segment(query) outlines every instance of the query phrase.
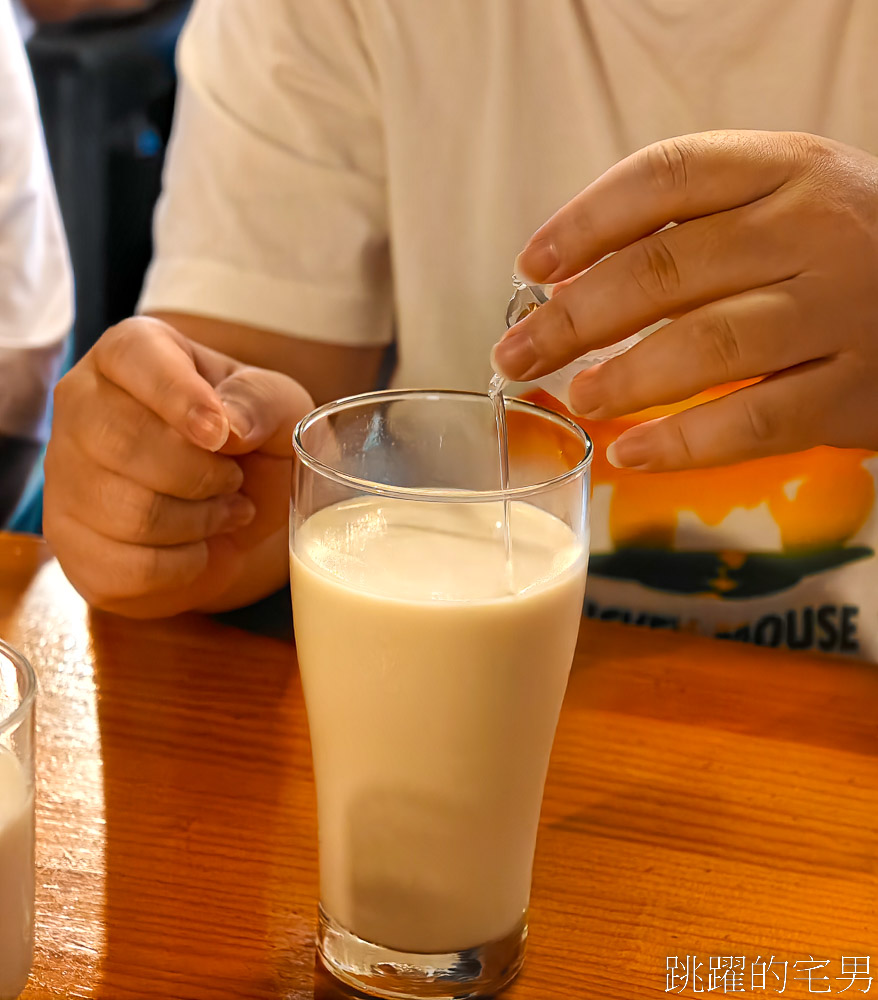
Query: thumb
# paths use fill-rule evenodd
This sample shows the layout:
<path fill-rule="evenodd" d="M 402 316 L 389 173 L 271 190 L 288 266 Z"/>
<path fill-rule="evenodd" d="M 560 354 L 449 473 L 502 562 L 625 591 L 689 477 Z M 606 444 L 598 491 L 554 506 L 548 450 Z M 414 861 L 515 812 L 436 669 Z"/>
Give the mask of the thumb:
<path fill-rule="evenodd" d="M 297 422 L 315 406 L 307 391 L 296 381 L 278 372 L 254 367 L 240 367 L 214 387 L 225 411 L 231 432 L 223 453 L 232 455 L 249 453 L 257 450 L 276 457 L 289 457 L 292 453 L 292 433 Z"/>

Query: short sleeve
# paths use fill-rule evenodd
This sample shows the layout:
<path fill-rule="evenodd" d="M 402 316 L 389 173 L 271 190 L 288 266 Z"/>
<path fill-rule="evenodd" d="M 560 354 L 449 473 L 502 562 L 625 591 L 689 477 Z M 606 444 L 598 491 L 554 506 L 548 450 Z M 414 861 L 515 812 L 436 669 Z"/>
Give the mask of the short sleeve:
<path fill-rule="evenodd" d="M 10 3 L 0 0 L 0 434 L 36 439 L 47 437 L 46 401 L 56 377 L 65 341 L 73 321 L 73 287 L 67 248 L 45 148 L 33 84 Z"/>
<path fill-rule="evenodd" d="M 387 344 L 392 338 L 392 308 L 383 141 L 376 80 L 360 32 L 356 10 L 345 0 L 197 0 L 178 49 L 180 92 L 161 198 L 155 220 L 155 254 L 138 308 L 143 312 L 176 311 L 218 317 L 305 338 L 350 345 Z"/>

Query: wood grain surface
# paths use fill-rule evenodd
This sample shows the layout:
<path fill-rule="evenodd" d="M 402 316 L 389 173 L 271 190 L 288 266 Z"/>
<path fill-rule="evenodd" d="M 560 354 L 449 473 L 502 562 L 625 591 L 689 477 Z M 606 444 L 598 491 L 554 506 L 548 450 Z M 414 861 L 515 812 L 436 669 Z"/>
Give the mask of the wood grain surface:
<path fill-rule="evenodd" d="M 583 626 L 548 780 L 535 868 L 529 951 L 523 974 L 505 995 L 510 1000 L 562 998 L 648 998 L 666 994 L 668 956 L 698 955 L 706 993 L 710 956 L 745 956 L 744 992 L 751 992 L 750 963 L 772 956 L 789 963 L 785 997 L 825 992 L 862 996 L 866 980 L 841 979 L 841 957 L 869 957 L 878 991 L 878 667 L 589 621 Z M 26 1000 L 50 998 L 221 1000 L 350 996 L 315 967 L 313 941 L 317 895 L 316 823 L 306 720 L 292 643 L 281 636 L 289 623 L 283 602 L 223 621 L 193 616 L 139 623 L 88 611 L 39 540 L 0 534 L 0 635 L 31 657 L 39 676 L 37 957 Z M 830 960 L 809 986 L 800 961 Z M 761 996 L 779 994 L 772 979 Z"/>

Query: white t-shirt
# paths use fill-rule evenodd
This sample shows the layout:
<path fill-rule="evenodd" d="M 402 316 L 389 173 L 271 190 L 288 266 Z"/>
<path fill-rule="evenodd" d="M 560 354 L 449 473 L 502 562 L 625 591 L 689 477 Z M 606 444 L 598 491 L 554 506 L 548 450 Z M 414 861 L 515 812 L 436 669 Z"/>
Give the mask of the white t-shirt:
<path fill-rule="evenodd" d="M 33 33 L 35 28 L 34 20 L 24 6 L 22 0 L 11 0 L 13 11 L 20 35 L 24 41 L 29 40 Z"/>
<path fill-rule="evenodd" d="M 0 0 L 0 433 L 37 440 L 47 437 L 46 405 L 73 317 L 73 285 L 64 235 L 46 155 L 34 89 L 22 43 L 9 0 Z"/>
<path fill-rule="evenodd" d="M 302 337 L 344 344 L 398 344 L 395 385 L 486 388 L 489 349 L 502 331 L 513 257 L 539 223 L 618 159 L 658 138 L 716 128 L 806 129 L 878 153 L 878 3 L 870 0 L 464 0 L 265 0 L 256 3 L 198 0 L 179 50 L 182 89 L 163 198 L 156 219 L 157 252 L 140 308 L 204 313 Z M 656 476 L 612 470 L 603 453 L 627 421 L 586 424 L 595 439 L 593 538 L 586 613 L 658 627 L 688 628 L 757 642 L 878 657 L 877 460 L 870 453 L 825 449 L 718 470 Z"/>

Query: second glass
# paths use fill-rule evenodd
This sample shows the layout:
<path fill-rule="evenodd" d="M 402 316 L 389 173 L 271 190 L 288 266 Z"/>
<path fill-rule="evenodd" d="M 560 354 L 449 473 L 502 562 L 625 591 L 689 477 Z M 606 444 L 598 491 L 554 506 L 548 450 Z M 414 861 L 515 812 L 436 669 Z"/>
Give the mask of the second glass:
<path fill-rule="evenodd" d="M 9 645 L 0 640 L 0 1000 L 12 1000 L 24 990 L 33 959 L 34 907 L 34 706 L 36 694 L 36 678 L 28 661 Z"/>
<path fill-rule="evenodd" d="M 318 946 L 323 961 L 338 978 L 369 993 L 398 997 L 460 997 L 493 994 L 517 973 L 523 958 L 533 858 L 545 776 L 580 624 L 588 553 L 588 474 L 592 445 L 580 428 L 562 416 L 521 401 L 508 401 L 509 489 L 497 489 L 499 467 L 493 411 L 487 396 L 472 392 L 379 392 L 326 405 L 305 418 L 296 430 L 291 536 L 291 576 L 297 649 L 309 720 L 318 802 L 321 907 Z M 506 563 L 504 513 L 509 517 L 512 562 Z"/>

